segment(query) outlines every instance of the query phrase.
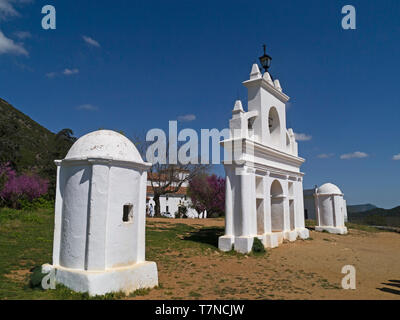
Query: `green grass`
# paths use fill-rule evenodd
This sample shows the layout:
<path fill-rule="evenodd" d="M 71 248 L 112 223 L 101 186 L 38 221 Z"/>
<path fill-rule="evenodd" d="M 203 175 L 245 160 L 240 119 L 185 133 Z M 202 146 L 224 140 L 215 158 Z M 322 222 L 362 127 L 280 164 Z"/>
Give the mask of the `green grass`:
<path fill-rule="evenodd" d="M 374 227 L 363 224 L 359 224 L 347 222 L 346 224 L 347 228 L 352 229 L 354 229 L 369 232 L 381 232 L 384 230 L 380 230 Z M 314 220 L 305 220 L 305 226 L 311 228 L 315 227 L 316 223 L 316 221 Z M 323 232 L 328 233 L 325 229 Z"/>
<path fill-rule="evenodd" d="M 45 263 L 52 263 L 52 250 L 54 219 L 53 209 L 39 209 L 35 211 L 24 211 L 2 208 L 0 212 L 0 299 L 89 299 L 88 293 L 76 293 L 61 285 L 57 285 L 56 290 L 44 290 L 40 288 L 31 288 L 30 279 L 33 273 L 33 269 L 38 267 Z M 180 268 L 184 267 L 182 259 L 176 259 L 180 255 L 186 257 L 197 255 L 207 255 L 214 254 L 217 250 L 221 255 L 225 255 L 217 249 L 218 237 L 223 234 L 224 228 L 191 226 L 181 223 L 154 222 L 148 220 L 146 231 L 146 259 L 150 261 L 162 262 L 172 270 L 179 272 Z M 104 296 L 90 297 L 90 299 L 120 299 L 126 297 L 123 293 L 112 293 Z M 149 291 L 142 289 L 130 294 L 129 297 L 146 295 Z M 155 227 L 154 223 L 158 225 L 162 224 L 163 227 Z"/>
<path fill-rule="evenodd" d="M 369 232 L 384 232 L 384 230 L 381 230 L 371 226 L 358 224 L 350 223 L 348 222 L 345 224 L 348 229 L 354 229 Z"/>
<path fill-rule="evenodd" d="M 56 290 L 44 290 L 40 288 L 31 288 L 30 283 L 30 278 L 33 274 L 32 270 L 46 263 L 50 263 L 52 259 L 52 247 L 54 215 L 52 209 L 39 209 L 35 211 L 20 211 L 9 209 L 0 209 L 0 299 L 122 299 L 127 297 L 124 293 L 113 293 L 103 296 L 89 297 L 87 293 L 76 293 L 61 285 L 57 285 Z M 218 250 L 218 237 L 222 235 L 224 231 L 223 227 L 207 227 L 196 225 L 188 225 L 180 223 L 153 221 L 148 218 L 146 230 L 146 260 L 155 261 L 162 264 L 168 271 L 179 275 L 179 271 L 187 266 L 187 258 L 195 256 L 208 256 L 217 255 L 223 259 L 237 259 L 238 263 L 245 262 L 245 255 L 232 251 L 224 253 Z M 346 224 L 350 228 L 354 228 L 370 232 L 381 231 L 371 227 Z M 151 291 L 142 289 L 132 293 L 128 297 L 144 296 Z M 257 259 L 268 259 L 269 251 L 265 254 L 250 253 L 249 255 Z M 204 274 L 205 281 L 209 281 L 211 274 Z M 197 298 L 197 292 L 193 291 L 190 296 Z M 170 296 L 176 296 L 174 292 L 168 291 Z M 223 294 L 235 294 L 228 291 Z M 181 285 L 188 286 L 187 282 Z"/>
<path fill-rule="evenodd" d="M 315 227 L 316 225 L 316 221 L 314 220 L 309 219 L 305 220 L 305 226 L 308 227 Z"/>

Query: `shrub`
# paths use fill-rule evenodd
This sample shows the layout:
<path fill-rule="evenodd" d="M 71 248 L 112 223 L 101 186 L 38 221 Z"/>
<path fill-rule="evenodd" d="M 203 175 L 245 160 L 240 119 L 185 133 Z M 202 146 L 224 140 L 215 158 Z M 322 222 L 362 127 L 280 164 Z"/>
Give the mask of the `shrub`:
<path fill-rule="evenodd" d="M 42 196 L 41 197 L 34 199 L 30 201 L 26 199 L 20 199 L 18 202 L 18 206 L 21 210 L 30 211 L 38 209 L 53 209 L 55 204 L 53 200 L 49 200 Z"/>
<path fill-rule="evenodd" d="M 5 205 L 14 208 L 20 208 L 20 201 L 29 201 L 31 202 L 35 199 L 47 193 L 48 189 L 48 181 L 33 174 L 31 175 L 26 174 L 18 175 L 15 170 L 11 168 L 10 164 L 8 163 L 0 165 L 0 199 L 1 205 Z"/>
<path fill-rule="evenodd" d="M 255 237 L 253 242 L 252 251 L 253 253 L 260 254 L 265 253 L 266 251 L 264 246 L 260 239 L 259 239 L 256 237 Z"/>

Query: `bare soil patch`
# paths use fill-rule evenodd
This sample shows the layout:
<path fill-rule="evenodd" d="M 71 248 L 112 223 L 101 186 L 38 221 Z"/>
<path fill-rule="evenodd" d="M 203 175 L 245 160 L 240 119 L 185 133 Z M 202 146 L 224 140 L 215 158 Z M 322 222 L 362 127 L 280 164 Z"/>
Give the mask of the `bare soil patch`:
<path fill-rule="evenodd" d="M 310 231 L 310 240 L 299 240 L 295 242 L 286 242 L 276 249 L 268 249 L 265 256 L 244 255 L 219 252 L 216 246 L 217 233 L 221 233 L 224 223 L 223 219 L 181 219 L 147 218 L 148 228 L 157 231 L 158 227 L 169 230 L 178 224 L 188 225 L 196 229 L 176 236 L 184 245 L 188 241 L 205 243 L 209 247 L 197 249 L 187 245 L 177 249 L 172 245 L 164 250 L 148 253 L 158 265 L 160 288 L 151 291 L 146 295 L 137 299 L 400 299 L 400 234 L 389 232 L 378 232 L 374 233 L 351 229 L 348 235 L 339 235 Z M 357 290 L 345 290 L 341 288 L 341 281 L 344 276 L 341 272 L 343 265 L 352 265 L 356 268 Z M 150 246 L 149 250 L 155 250 Z"/>

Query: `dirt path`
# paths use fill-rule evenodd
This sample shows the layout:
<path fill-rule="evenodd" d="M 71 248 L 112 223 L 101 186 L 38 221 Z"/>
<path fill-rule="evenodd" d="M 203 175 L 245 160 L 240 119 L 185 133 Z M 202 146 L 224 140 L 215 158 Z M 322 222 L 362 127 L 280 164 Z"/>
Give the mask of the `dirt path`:
<path fill-rule="evenodd" d="M 262 257 L 246 256 L 234 254 L 224 254 L 209 248 L 205 254 L 193 254 L 189 251 L 185 252 L 171 251 L 167 253 L 168 262 L 158 261 L 160 289 L 151 290 L 149 294 L 138 298 L 151 299 L 400 299 L 400 234 L 388 232 L 379 232 L 373 233 L 351 229 L 348 235 L 336 235 L 311 231 L 310 236 L 312 240 L 300 240 L 293 243 L 285 243 L 277 248 L 268 250 L 268 254 Z M 220 219 L 193 220 L 189 219 L 152 219 L 150 223 L 154 228 L 161 223 L 164 227 L 170 224 L 182 223 L 200 227 L 223 226 L 224 222 Z M 344 276 L 341 272 L 343 265 L 352 265 L 356 268 L 357 290 L 342 290 L 341 281 Z"/>

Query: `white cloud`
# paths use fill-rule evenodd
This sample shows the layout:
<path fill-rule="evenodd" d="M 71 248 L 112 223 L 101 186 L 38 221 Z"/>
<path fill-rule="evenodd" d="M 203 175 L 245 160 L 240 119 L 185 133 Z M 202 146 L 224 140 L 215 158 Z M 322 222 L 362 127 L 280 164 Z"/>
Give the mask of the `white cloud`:
<path fill-rule="evenodd" d="M 71 75 L 77 74 L 79 73 L 79 69 L 73 68 L 75 69 L 70 69 L 66 68 L 63 72 L 63 74 L 68 76 Z"/>
<path fill-rule="evenodd" d="M 312 136 L 310 135 L 308 135 L 304 133 L 294 133 L 295 137 L 296 140 L 299 141 L 308 141 L 312 139 Z"/>
<path fill-rule="evenodd" d="M 100 46 L 99 42 L 90 37 L 83 35 L 82 37 L 84 41 L 88 44 L 92 46 L 99 47 L 100 47 Z"/>
<path fill-rule="evenodd" d="M 0 18 L 10 16 L 17 16 L 20 14 L 15 10 L 13 2 L 15 1 L 9 0 L 0 0 Z"/>
<path fill-rule="evenodd" d="M 196 116 L 192 114 L 189 114 L 181 116 L 178 117 L 178 121 L 183 122 L 190 122 L 195 120 L 196 118 Z"/>
<path fill-rule="evenodd" d="M 23 47 L 23 44 L 16 43 L 11 39 L 7 38 L 0 30 L 0 54 L 10 54 L 23 55 L 28 56 L 29 54 L 27 50 Z"/>
<path fill-rule="evenodd" d="M 46 77 L 51 78 L 49 79 L 54 78 L 60 75 L 70 76 L 79 73 L 79 69 L 76 68 L 72 69 L 66 68 L 61 72 L 52 72 L 46 73 Z"/>
<path fill-rule="evenodd" d="M 317 155 L 317 158 L 323 159 L 327 159 L 332 157 L 335 155 L 332 153 L 328 154 L 324 153 L 322 154 Z"/>
<path fill-rule="evenodd" d="M 57 73 L 55 72 L 50 72 L 46 74 L 46 77 L 51 78 L 53 78 L 57 76 Z"/>
<path fill-rule="evenodd" d="M 355 152 L 341 155 L 340 158 L 341 159 L 347 159 L 345 160 L 356 158 L 365 158 L 369 156 L 368 154 L 364 152 L 357 151 Z"/>
<path fill-rule="evenodd" d="M 82 105 L 81 105 L 75 108 L 79 110 L 92 111 L 98 111 L 98 107 L 95 106 L 91 104 L 84 104 Z"/>
<path fill-rule="evenodd" d="M 27 39 L 32 37 L 31 33 L 28 31 L 18 31 L 14 33 L 16 37 L 22 40 Z"/>
<path fill-rule="evenodd" d="M 20 16 L 19 12 L 15 9 L 15 6 L 32 2 L 32 0 L 0 0 L 0 19 L 10 17 L 16 17 Z"/>
<path fill-rule="evenodd" d="M 400 160 L 400 153 L 396 155 L 394 155 L 392 159 L 398 161 L 396 160 Z"/>

